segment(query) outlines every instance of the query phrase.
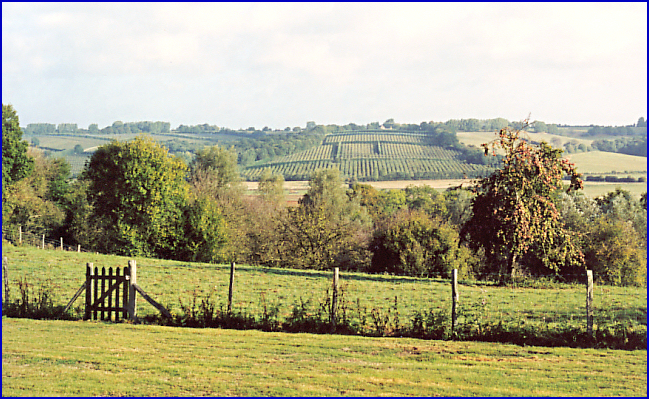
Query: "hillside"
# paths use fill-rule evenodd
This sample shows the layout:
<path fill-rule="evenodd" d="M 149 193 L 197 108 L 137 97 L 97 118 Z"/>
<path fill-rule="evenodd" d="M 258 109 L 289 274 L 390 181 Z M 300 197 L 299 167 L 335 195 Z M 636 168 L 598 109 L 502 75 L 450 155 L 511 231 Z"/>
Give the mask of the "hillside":
<path fill-rule="evenodd" d="M 282 174 L 285 180 L 308 180 L 311 173 L 319 168 L 337 168 L 345 178 L 362 181 L 369 181 L 409 179 L 456 179 L 464 177 L 478 177 L 489 173 L 493 169 L 486 165 L 466 161 L 461 150 L 451 147 L 445 147 L 429 144 L 429 135 L 412 132 L 391 132 L 366 130 L 329 134 L 325 136 L 321 145 L 291 155 L 257 163 L 242 169 L 242 176 L 248 180 L 257 180 L 264 170 L 269 169 L 275 174 Z"/>
<path fill-rule="evenodd" d="M 565 157 L 577 165 L 579 171 L 583 173 L 597 174 L 612 173 L 622 173 L 626 174 L 642 172 L 647 173 L 647 158 L 645 157 L 622 154 L 609 152 L 596 151 L 569 154 Z"/>
<path fill-rule="evenodd" d="M 471 178 L 483 176 L 493 169 L 483 164 L 478 147 L 496 138 L 494 132 L 478 131 L 456 133 L 445 143 L 436 143 L 429 134 L 421 130 L 364 129 L 327 131 L 316 129 L 311 132 L 269 132 L 247 131 L 193 132 L 141 133 L 166 146 L 171 153 L 189 162 L 197 150 L 206 146 L 217 145 L 231 149 L 237 153 L 241 174 L 245 180 L 256 181 L 266 168 L 277 174 L 282 174 L 287 181 L 308 180 L 312 172 L 319 168 L 338 168 L 346 179 L 362 181 L 415 180 L 429 179 L 434 180 Z M 576 163 L 580 172 L 590 174 L 646 173 L 646 158 L 611 152 L 591 151 L 593 139 L 552 134 L 526 132 L 525 137 L 534 142 L 546 141 L 555 147 L 569 145 L 577 152 L 563 154 Z M 134 133 L 112 134 L 32 134 L 25 137 L 28 141 L 34 141 L 38 147 L 53 156 L 63 157 L 70 163 L 72 176 L 76 177 L 96 148 L 113 140 L 127 141 L 139 134 Z M 85 152 L 75 154 L 73 148 L 79 144 Z"/>

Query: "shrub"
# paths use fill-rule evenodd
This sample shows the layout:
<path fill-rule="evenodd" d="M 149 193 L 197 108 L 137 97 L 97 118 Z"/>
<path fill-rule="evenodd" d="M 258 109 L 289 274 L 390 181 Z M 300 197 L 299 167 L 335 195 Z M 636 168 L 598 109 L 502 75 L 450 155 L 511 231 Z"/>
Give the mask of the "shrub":
<path fill-rule="evenodd" d="M 458 269 L 461 276 L 466 277 L 471 274 L 472 256 L 467 249 L 459 245 L 459 234 L 454 228 L 438 219 L 428 217 L 425 213 L 418 211 L 401 211 L 390 220 L 385 227 L 376 230 L 372 247 L 373 253 L 371 271 L 377 273 L 386 272 L 394 274 L 421 277 L 428 277 L 439 276 L 445 278 L 450 277 L 451 270 Z"/>
<path fill-rule="evenodd" d="M 642 286 L 646 285 L 646 249 L 638 234 L 630 222 L 602 217 L 595 221 L 585 249 L 585 256 L 587 267 L 592 270 L 596 279 L 604 284 Z"/>

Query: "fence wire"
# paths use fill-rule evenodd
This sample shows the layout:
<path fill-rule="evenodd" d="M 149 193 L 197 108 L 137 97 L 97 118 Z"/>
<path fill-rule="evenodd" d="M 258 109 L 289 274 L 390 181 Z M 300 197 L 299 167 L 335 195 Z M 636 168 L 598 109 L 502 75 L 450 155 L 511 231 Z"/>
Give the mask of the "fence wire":
<path fill-rule="evenodd" d="M 586 327 L 586 286 L 582 284 L 557 284 L 548 288 L 534 288 L 515 285 L 502 286 L 482 281 L 459 281 L 458 323 L 503 323 L 534 324 L 550 329 L 560 326 Z M 433 279 L 340 272 L 339 314 L 344 311 L 351 317 L 361 317 L 376 314 L 397 318 L 404 324 L 417 313 L 436 312 L 451 312 L 451 281 L 447 279 Z M 313 310 L 327 306 L 332 293 L 333 272 L 329 271 L 295 270 L 236 265 L 234 285 L 233 309 L 251 315 L 257 315 L 276 309 L 277 317 L 287 317 L 298 303 L 310 303 Z M 143 259 L 138 262 L 138 283 L 150 295 L 173 313 L 178 314 L 185 309 L 199 306 L 205 300 L 224 308 L 228 298 L 230 265 L 187 264 L 173 261 L 165 262 Z M 3 296 L 7 285 L 13 296 L 17 294 L 16 281 L 23 277 L 29 279 L 33 287 L 46 283 L 53 290 L 56 305 L 65 305 L 85 280 L 85 264 L 67 265 L 62 261 L 46 262 L 21 258 L 10 258 L 5 261 L 3 256 Z M 593 308 L 594 324 L 632 323 L 646 326 L 647 293 L 645 288 L 607 286 L 595 284 Z M 123 267 L 128 265 L 122 256 L 109 261 L 105 259 L 93 265 L 100 267 Z M 158 311 L 144 302 L 138 306 L 141 315 L 155 315 Z"/>

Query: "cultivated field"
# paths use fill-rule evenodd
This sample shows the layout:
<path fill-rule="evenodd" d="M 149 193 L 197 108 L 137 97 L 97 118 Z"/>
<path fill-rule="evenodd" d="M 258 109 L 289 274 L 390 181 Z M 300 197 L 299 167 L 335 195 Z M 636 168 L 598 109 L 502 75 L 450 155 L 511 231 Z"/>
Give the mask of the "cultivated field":
<path fill-rule="evenodd" d="M 445 190 L 451 187 L 456 187 L 460 185 L 467 187 L 474 183 L 472 179 L 443 179 L 441 180 L 411 180 L 368 182 L 362 182 L 362 184 L 370 185 L 379 190 L 388 189 L 403 189 L 411 185 L 417 186 L 426 185 L 434 188 L 439 191 Z M 597 182 L 584 182 L 584 193 L 591 198 L 601 196 L 620 188 L 629 191 L 634 197 L 639 198 L 643 193 L 647 192 L 647 184 L 646 181 L 642 183 L 619 183 Z M 287 200 L 291 203 L 295 203 L 308 189 L 309 181 L 285 181 L 284 188 Z M 258 182 L 243 182 L 244 186 L 250 194 L 256 194 L 258 186 Z M 633 176 L 638 177 L 638 174 L 629 174 Z"/>
<path fill-rule="evenodd" d="M 368 338 L 349 336 L 274 333 L 215 329 L 196 329 L 94 322 L 46 321 L 2 318 L 2 396 L 457 396 L 646 396 L 647 364 L 646 351 L 621 351 L 586 349 L 523 347 L 503 344 L 423 340 L 400 338 Z"/>

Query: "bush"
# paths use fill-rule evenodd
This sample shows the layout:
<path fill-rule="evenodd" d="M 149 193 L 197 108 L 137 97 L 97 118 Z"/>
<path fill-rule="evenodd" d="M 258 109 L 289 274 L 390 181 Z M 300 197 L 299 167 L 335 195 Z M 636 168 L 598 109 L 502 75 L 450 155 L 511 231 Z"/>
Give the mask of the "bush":
<path fill-rule="evenodd" d="M 601 217 L 593 223 L 593 228 L 589 235 L 589 239 L 585 249 L 585 256 L 587 268 L 592 270 L 597 281 L 606 284 L 629 286 L 646 286 L 646 249 L 639 235 L 630 222 L 619 220 L 612 220 L 605 217 Z"/>
<path fill-rule="evenodd" d="M 390 220 L 385 227 L 376 230 L 372 247 L 373 253 L 371 271 L 377 273 L 386 272 L 397 275 L 403 275 L 419 277 L 429 277 L 438 276 L 449 279 L 452 269 L 458 269 L 460 276 L 464 278 L 470 275 L 472 271 L 473 258 L 469 250 L 459 245 L 459 234 L 454 228 L 438 219 L 428 217 L 425 213 L 418 211 L 401 211 Z"/>

